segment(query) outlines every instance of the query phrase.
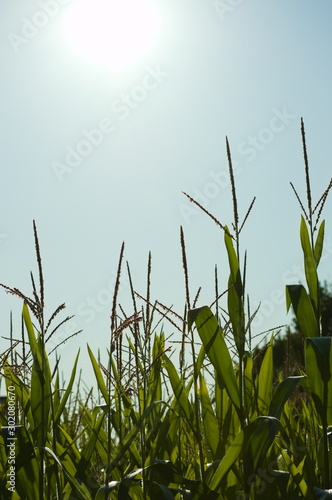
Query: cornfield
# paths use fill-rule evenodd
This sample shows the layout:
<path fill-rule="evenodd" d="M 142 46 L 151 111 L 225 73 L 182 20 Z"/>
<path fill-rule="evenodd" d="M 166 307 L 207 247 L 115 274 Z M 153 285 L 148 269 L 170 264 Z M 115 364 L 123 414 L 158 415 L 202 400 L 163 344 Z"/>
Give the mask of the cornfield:
<path fill-rule="evenodd" d="M 125 270 L 128 274 L 133 310 L 128 316 L 118 302 L 118 293 L 124 266 L 124 244 L 121 248 L 111 314 L 111 333 L 107 351 L 108 363 L 105 367 L 88 346 L 88 350 L 99 393 L 98 402 L 89 394 L 84 400 L 76 386 L 79 352 L 74 360 L 70 378 L 65 387 L 60 386 L 60 363 L 50 366 L 48 342 L 63 322 L 55 323 L 65 305 L 60 305 L 48 320 L 44 317 L 45 302 L 43 270 L 37 230 L 34 222 L 34 236 L 38 269 L 38 281 L 32 275 L 32 297 L 25 295 L 17 288 L 1 285 L 4 290 L 22 300 L 22 338 L 20 342 L 12 339 L 8 348 L 1 356 L 1 375 L 6 383 L 7 397 L 2 403 L 0 415 L 0 494 L 2 500 L 105 499 L 136 500 L 171 499 L 197 500 L 332 499 L 332 360 L 331 337 L 321 337 L 321 313 L 318 268 L 323 249 L 325 221 L 320 219 L 332 182 L 315 205 L 312 200 L 304 125 L 301 121 L 307 199 L 304 204 L 291 184 L 301 209 L 300 234 L 306 283 L 286 285 L 285 300 L 288 309 L 292 309 L 303 333 L 305 360 L 305 370 L 297 375 L 283 378 L 275 375 L 273 364 L 274 331 L 270 335 L 259 370 L 255 370 L 251 336 L 251 324 L 257 311 L 251 312 L 245 287 L 246 258 L 242 259 L 240 251 L 240 234 L 255 202 L 254 198 L 241 222 L 239 214 L 230 148 L 226 139 L 226 145 L 232 193 L 234 219 L 229 227 L 218 220 L 194 199 L 185 195 L 222 230 L 229 267 L 229 281 L 222 285 L 215 279 L 216 297 L 210 306 L 197 307 L 197 294 L 193 301 L 190 292 L 184 230 L 179 229 L 186 295 L 184 311 L 181 315 L 157 302 L 151 302 L 151 254 L 148 259 L 146 297 L 141 297 L 135 292 L 129 264 Z M 167 325 L 180 331 L 178 364 L 169 354 Z M 223 295 L 227 296 L 227 309 L 222 308 L 219 303 Z M 162 318 L 166 323 L 159 332 L 161 322 L 156 317 Z"/>

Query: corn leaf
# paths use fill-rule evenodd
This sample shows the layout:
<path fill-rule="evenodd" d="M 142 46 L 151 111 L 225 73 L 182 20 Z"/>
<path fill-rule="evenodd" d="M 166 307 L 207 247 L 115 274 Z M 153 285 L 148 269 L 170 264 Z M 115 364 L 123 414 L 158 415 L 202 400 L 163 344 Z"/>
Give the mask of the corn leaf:
<path fill-rule="evenodd" d="M 105 494 L 119 488 L 118 498 L 122 500 L 135 498 L 136 499 L 142 498 L 136 495 L 136 491 L 132 492 L 132 488 L 137 489 L 137 483 L 136 476 L 141 476 L 144 470 L 150 494 L 152 494 L 151 498 L 162 498 L 169 499 L 174 498 L 173 492 L 183 494 L 185 499 L 198 500 L 219 500 L 222 498 L 215 492 L 210 490 L 208 486 L 201 481 L 188 479 L 176 470 L 170 461 L 156 460 L 154 463 L 144 468 L 140 468 L 128 474 L 120 481 L 113 481 L 99 489 L 94 500 L 105 500 Z M 165 485 L 150 481 L 148 478 L 151 473 L 156 473 L 163 478 L 165 483 L 174 485 L 177 484 L 183 485 L 189 490 L 178 489 L 180 488 L 169 488 Z M 188 495 L 188 490 L 192 494 Z"/>
<path fill-rule="evenodd" d="M 40 351 L 38 347 L 36 337 L 34 332 L 34 328 L 32 324 L 29 312 L 28 306 L 24 301 L 23 310 L 23 317 L 25 325 L 27 330 L 30 348 L 33 357 L 41 366 L 42 362 L 40 354 Z"/>
<path fill-rule="evenodd" d="M 233 244 L 232 239 L 227 231 L 225 231 L 224 238 L 229 260 L 230 276 L 228 286 L 228 309 L 233 329 L 233 335 L 238 350 L 239 356 L 243 357 L 245 342 L 245 320 L 243 300 L 243 288 L 238 259 Z"/>
<path fill-rule="evenodd" d="M 57 406 L 54 402 L 55 411 L 54 422 L 58 422 L 62 414 L 69 397 L 72 390 L 73 384 L 75 379 L 78 360 L 80 351 L 79 350 L 76 356 L 68 385 L 63 396 Z"/>
<path fill-rule="evenodd" d="M 169 378 L 174 394 L 185 417 L 190 427 L 195 428 L 195 418 L 193 408 L 189 400 L 187 392 L 188 389 L 184 386 L 184 381 L 179 378 L 176 368 L 165 353 L 163 356 L 163 362 L 168 374 Z"/>
<path fill-rule="evenodd" d="M 276 445 L 280 452 L 284 460 L 294 482 L 300 490 L 302 497 L 308 500 L 313 500 L 314 496 L 309 489 L 307 484 L 299 467 L 295 465 L 292 459 L 289 455 L 286 450 L 281 447 L 277 442 Z"/>
<path fill-rule="evenodd" d="M 122 460 L 124 455 L 130 448 L 133 443 L 134 448 L 136 444 L 133 442 L 138 433 L 144 428 L 144 423 L 149 415 L 152 411 L 155 406 L 161 404 L 165 404 L 165 401 L 155 401 L 148 406 L 145 410 L 143 414 L 138 421 L 137 424 L 132 427 L 123 438 L 121 444 L 120 442 L 119 450 L 116 455 L 112 460 L 112 466 L 116 465 Z M 136 449 L 132 452 L 134 456 L 138 456 L 138 462 L 141 462 L 141 457 Z"/>
<path fill-rule="evenodd" d="M 269 407 L 271 402 L 273 386 L 274 367 L 273 366 L 273 334 L 272 334 L 270 342 L 266 349 L 258 377 L 258 407 L 260 415 L 267 415 Z"/>
<path fill-rule="evenodd" d="M 40 335 L 36 341 L 36 339 L 27 304 L 23 304 L 23 318 L 28 333 L 29 343 L 33 359 L 31 378 L 31 387 L 30 396 L 31 410 L 34 423 L 34 427 L 33 434 L 37 444 L 42 447 L 45 444 L 47 432 L 47 426 L 50 413 L 52 392 L 51 387 L 51 372 L 44 344 Z"/>
<path fill-rule="evenodd" d="M 331 347 L 332 337 L 318 337 L 316 338 L 307 338 L 305 342 L 305 359 L 307 375 L 310 388 L 317 411 L 322 421 L 323 425 L 332 425 L 332 379 L 331 375 L 332 363 L 332 351 Z"/>
<path fill-rule="evenodd" d="M 202 412 L 202 417 L 205 435 L 210 451 L 211 449 L 212 459 L 215 460 L 219 443 L 221 436 L 217 419 L 216 419 L 210 398 L 207 386 L 204 377 L 200 373 L 200 397 Z"/>
<path fill-rule="evenodd" d="M 262 462 L 266 457 L 269 449 L 274 441 L 275 436 L 278 430 L 285 436 L 285 432 L 279 420 L 271 416 L 265 417 L 258 417 L 244 429 L 246 438 L 245 443 L 245 451 L 243 460 L 245 477 L 245 486 L 249 491 L 251 482 L 250 478 L 253 478 Z"/>
<path fill-rule="evenodd" d="M 239 390 L 233 367 L 231 356 L 226 344 L 223 333 L 216 318 L 213 314 L 209 307 L 205 306 L 197 309 L 190 310 L 188 314 L 189 329 L 195 321 L 196 327 L 204 346 L 206 353 L 214 367 L 216 372 L 218 382 L 220 387 L 225 388 L 232 402 L 238 411 L 240 411 L 240 401 Z"/>
<path fill-rule="evenodd" d="M 35 426 L 33 433 L 35 439 L 38 446 L 44 446 L 46 439 L 51 406 L 52 389 L 51 386 L 51 373 L 49 364 L 45 349 L 44 349 L 40 337 L 36 345 L 41 354 L 40 357 L 44 356 L 41 366 L 35 358 L 32 366 L 31 379 L 31 389 L 30 393 L 31 405 L 31 410 Z"/>
<path fill-rule="evenodd" d="M 315 263 L 316 261 L 316 266 L 317 268 L 321 258 L 323 247 L 324 238 L 325 226 L 325 220 L 323 220 L 319 228 L 318 233 L 315 244 L 314 251 Z"/>
<path fill-rule="evenodd" d="M 148 383 L 148 390 L 146 403 L 148 406 L 151 402 L 162 399 L 162 392 L 161 369 L 161 357 L 165 349 L 164 342 L 164 335 L 159 336 L 155 335 L 152 350 L 152 368 L 150 372 Z"/>
<path fill-rule="evenodd" d="M 280 382 L 275 389 L 270 403 L 269 415 L 280 419 L 281 415 L 284 405 L 292 393 L 295 389 L 299 382 L 305 378 L 304 376 L 295 376 L 291 377 L 288 377 Z"/>
<path fill-rule="evenodd" d="M 100 390 L 105 400 L 106 404 L 110 405 L 110 397 L 107 389 L 105 383 L 104 379 L 99 366 L 89 346 L 87 346 L 88 351 L 92 364 L 93 368 L 96 378 L 99 390 Z"/>
<path fill-rule="evenodd" d="M 311 302 L 304 287 L 301 285 L 286 285 L 286 300 L 287 312 L 289 309 L 290 305 L 292 305 L 294 310 L 295 315 L 299 324 L 301 330 L 306 337 L 315 337 L 319 336 L 319 332 L 316 318 L 314 310 Z"/>
<path fill-rule="evenodd" d="M 233 441 L 227 449 L 226 453 L 221 460 L 218 466 L 209 483 L 208 483 L 210 488 L 215 491 L 219 489 L 221 482 L 226 474 L 227 474 L 242 452 L 245 440 L 244 430 L 241 430 Z"/>
<path fill-rule="evenodd" d="M 314 304 L 316 313 L 316 315 L 319 307 L 319 289 L 317 271 L 317 265 L 309 237 L 308 229 L 305 220 L 303 216 L 301 216 L 300 233 L 301 243 L 303 251 L 304 257 L 304 263 L 306 279 L 309 290 L 310 296 Z M 317 252 L 319 252 L 319 247 L 317 247 Z"/>
<path fill-rule="evenodd" d="M 100 430 L 104 421 L 105 417 L 105 413 L 102 413 L 98 419 L 93 423 L 93 426 L 91 426 L 88 439 L 81 451 L 81 459 L 77 465 L 77 469 L 83 473 L 87 469 L 92 456 L 95 451 L 96 446 L 96 442 L 100 439 Z"/>
<path fill-rule="evenodd" d="M 56 455 L 51 449 L 47 447 L 43 447 L 44 451 L 50 455 L 51 455 L 54 460 L 58 465 L 60 468 L 68 478 L 74 489 L 78 491 L 81 496 L 84 500 L 92 500 L 92 498 L 87 488 L 83 483 L 84 482 L 79 482 L 72 474 L 69 470 L 66 469 L 66 468 Z"/>
<path fill-rule="evenodd" d="M 254 395 L 253 371 L 253 358 L 249 353 L 245 353 L 243 358 L 244 374 L 243 385 L 244 383 L 244 400 L 246 413 L 248 416 L 252 408 L 255 400 Z"/>

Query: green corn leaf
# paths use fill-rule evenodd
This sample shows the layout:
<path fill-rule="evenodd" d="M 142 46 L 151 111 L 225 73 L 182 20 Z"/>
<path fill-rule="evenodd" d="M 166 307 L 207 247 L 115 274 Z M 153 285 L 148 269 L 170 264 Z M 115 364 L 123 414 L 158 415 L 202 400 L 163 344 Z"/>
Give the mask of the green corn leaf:
<path fill-rule="evenodd" d="M 244 444 L 245 440 L 244 430 L 241 430 L 234 440 L 227 449 L 226 453 L 221 460 L 216 470 L 208 484 L 211 490 L 217 491 L 219 489 L 221 482 L 225 476 L 229 471 L 240 455 L 243 451 Z"/>
<path fill-rule="evenodd" d="M 304 263 L 306 279 L 310 295 L 311 298 L 315 306 L 315 311 L 318 312 L 319 302 L 319 288 L 317 272 L 317 266 L 310 240 L 307 226 L 305 220 L 303 216 L 301 216 L 300 232 L 301 242 L 302 247 L 304 256 Z M 319 250 L 317 247 L 317 253 Z"/>
<path fill-rule="evenodd" d="M 163 404 L 168 404 L 163 401 L 155 401 L 148 406 L 145 410 L 143 414 L 138 421 L 136 425 L 133 426 L 123 438 L 121 444 L 120 442 L 119 450 L 114 458 L 112 458 L 112 465 L 114 466 L 118 464 L 122 460 L 125 453 L 130 449 L 131 445 L 135 446 L 134 440 L 137 435 L 142 429 L 147 418 L 152 411 L 156 405 Z M 132 455 L 138 456 L 137 461 L 141 463 L 141 457 L 135 448 Z"/>
<path fill-rule="evenodd" d="M 160 484 L 154 481 L 148 481 L 148 490 L 150 497 L 151 498 L 155 498 L 167 500 L 174 500 L 174 497 L 172 491 L 166 486 L 162 484 Z"/>
<path fill-rule="evenodd" d="M 243 293 L 242 281 L 240 274 L 239 264 L 235 249 L 234 248 L 232 239 L 226 226 L 227 231 L 225 231 L 224 236 L 225 243 L 228 255 L 229 264 L 231 281 L 235 284 L 238 293 L 241 297 Z"/>
<path fill-rule="evenodd" d="M 108 485 L 102 486 L 98 491 L 95 500 L 104 500 L 106 491 L 107 493 L 119 488 L 119 498 L 123 499 L 142 498 L 139 496 L 126 496 L 135 484 L 135 478 L 145 472 L 146 478 L 152 472 L 157 473 L 162 477 L 167 484 L 180 484 L 185 486 L 191 492 L 190 496 L 187 491 L 182 489 L 168 488 L 164 485 L 161 489 L 162 485 L 153 481 L 147 479 L 147 483 L 150 487 L 151 498 L 162 498 L 169 499 L 174 498 L 173 494 L 170 497 L 168 493 L 177 493 L 185 494 L 183 498 L 195 500 L 220 500 L 221 498 L 219 494 L 211 490 L 207 485 L 200 481 L 188 479 L 178 472 L 169 461 L 157 460 L 154 463 L 144 468 L 139 468 L 128 474 L 120 481 L 111 481 Z"/>
<path fill-rule="evenodd" d="M 69 481 L 75 490 L 80 494 L 82 499 L 87 500 L 92 500 L 92 498 L 87 488 L 83 483 L 84 482 L 79 482 L 73 475 L 70 470 L 68 470 L 64 464 L 64 462 L 59 460 L 55 453 L 49 448 L 47 447 L 38 447 L 41 448 L 47 453 L 52 456 L 54 460 L 59 466 L 69 480 Z"/>
<path fill-rule="evenodd" d="M 204 346 L 206 353 L 215 369 L 220 388 L 225 388 L 232 402 L 238 411 L 240 411 L 240 399 L 238 386 L 233 367 L 232 360 L 221 329 L 216 318 L 213 314 L 209 307 L 205 306 L 201 308 L 190 310 L 188 314 L 189 329 L 195 323 L 199 334 Z"/>
<path fill-rule="evenodd" d="M 244 386 L 244 400 L 246 412 L 247 416 L 248 415 L 254 403 L 254 394 L 253 371 L 253 358 L 248 352 L 243 356 L 244 376 L 243 382 Z"/>
<path fill-rule="evenodd" d="M 95 452 L 97 440 L 101 439 L 100 438 L 100 431 L 104 421 L 105 417 L 105 413 L 102 413 L 98 419 L 94 422 L 90 429 L 89 436 L 81 451 L 81 459 L 77 465 L 78 471 L 79 469 L 83 474 L 88 467 L 93 454 Z"/>
<path fill-rule="evenodd" d="M 317 337 L 315 338 L 307 338 L 305 342 L 305 359 L 308 382 L 316 407 L 318 413 L 322 421 L 322 424 L 332 425 L 332 379 L 331 375 L 332 367 L 332 351 L 331 347 L 332 337 Z"/>
<path fill-rule="evenodd" d="M 219 386 L 219 384 L 215 383 L 214 386 L 214 395 L 215 407 L 216 417 L 220 423 L 223 422 L 226 413 L 225 406 L 228 403 L 224 404 L 224 393 L 225 393 L 228 400 L 229 400 L 228 394 L 226 392 L 224 388 Z"/>
<path fill-rule="evenodd" d="M 57 406 L 54 402 L 55 411 L 54 422 L 58 422 L 64 410 L 66 404 L 71 393 L 76 374 L 77 365 L 80 352 L 79 350 L 78 352 L 75 359 L 75 360 L 68 385 L 63 396 Z"/>
<path fill-rule="evenodd" d="M 245 428 L 245 452 L 243 461 L 245 476 L 245 486 L 248 492 L 253 479 L 258 469 L 262 462 L 266 457 L 269 449 L 273 443 L 276 434 L 279 430 L 285 437 L 286 434 L 280 421 L 274 417 L 270 416 L 265 417 L 258 417 Z"/>
<path fill-rule="evenodd" d="M 217 458 L 216 455 L 220 439 L 221 439 L 218 422 L 215 416 L 212 404 L 210 398 L 208 390 L 204 377 L 200 373 L 200 396 L 202 416 L 203 424 L 205 433 L 205 437 L 208 445 L 211 451 L 213 460 Z"/>
<path fill-rule="evenodd" d="M 295 315 L 299 324 L 301 330 L 306 337 L 319 337 L 319 332 L 317 322 L 314 310 L 311 302 L 304 287 L 301 285 L 286 285 L 286 300 L 287 312 L 289 309 L 290 305 L 292 305 L 294 310 Z"/>
<path fill-rule="evenodd" d="M 297 486 L 300 491 L 302 496 L 299 498 L 304 498 L 307 500 L 313 500 L 314 498 L 313 494 L 311 493 L 300 469 L 300 466 L 296 466 L 291 458 L 285 449 L 276 442 L 277 449 L 278 448 L 289 471 L 293 481 Z"/>
<path fill-rule="evenodd" d="M 265 353 L 260 370 L 258 377 L 258 407 L 260 415 L 267 415 L 271 400 L 272 396 L 273 384 L 274 369 L 273 362 L 273 333 L 271 339 Z"/>
<path fill-rule="evenodd" d="M 148 384 L 148 390 L 146 402 L 147 405 L 156 400 L 160 400 L 162 397 L 162 391 L 161 368 L 161 363 L 162 355 L 165 349 L 164 340 L 164 333 L 159 336 L 155 335 L 152 350 L 152 368 L 150 372 Z"/>
<path fill-rule="evenodd" d="M 191 491 L 193 495 L 193 500 L 205 499 L 206 500 L 215 500 L 219 499 L 219 495 L 213 491 L 205 484 L 202 481 L 189 479 L 185 477 L 177 471 L 173 465 L 169 461 L 157 460 L 149 467 L 153 471 L 158 472 L 168 483 L 172 483 L 179 484 L 183 485 Z"/>
<path fill-rule="evenodd" d="M 163 363 L 167 371 L 169 378 L 174 394 L 187 421 L 190 427 L 195 428 L 195 420 L 194 411 L 188 397 L 188 388 L 185 388 L 184 381 L 179 378 L 176 368 L 165 353 L 163 356 Z"/>
<path fill-rule="evenodd" d="M 89 346 L 87 345 L 88 352 L 92 363 L 93 368 L 96 378 L 99 390 L 100 390 L 105 400 L 106 404 L 110 405 L 110 397 L 107 389 L 105 383 L 104 379 L 99 366 Z"/>
<path fill-rule="evenodd" d="M 23 304 L 23 318 L 28 333 L 29 343 L 33 358 L 31 377 L 31 387 L 30 396 L 31 410 L 34 423 L 34 429 L 33 434 L 37 444 L 41 446 L 45 444 L 47 433 L 47 426 L 50 413 L 52 392 L 51 385 L 51 373 L 47 355 L 40 335 L 36 341 L 36 339 L 27 304 Z"/>
<path fill-rule="evenodd" d="M 55 377 L 54 385 L 53 390 L 53 395 L 52 393 L 53 398 L 53 402 L 52 409 L 54 417 L 54 423 L 56 422 L 54 409 L 56 409 L 60 407 L 60 389 L 59 384 L 60 386 L 59 377 L 59 373 L 57 370 Z M 53 377 L 54 379 L 54 374 Z"/>
<path fill-rule="evenodd" d="M 38 348 L 36 337 L 34 332 L 34 328 L 32 324 L 29 312 L 28 305 L 24 302 L 23 309 L 23 317 L 25 325 L 27 330 L 29 342 L 30 347 L 32 355 L 35 361 L 39 363 L 41 366 L 42 362 L 40 352 Z"/>
<path fill-rule="evenodd" d="M 234 339 L 238 352 L 239 356 L 243 357 L 244 353 L 245 341 L 245 320 L 243 302 L 242 298 L 239 294 L 232 280 L 230 278 L 228 285 L 228 310 L 232 326 L 232 330 Z"/>
<path fill-rule="evenodd" d="M 275 389 L 270 403 L 269 415 L 280 419 L 281 415 L 284 405 L 292 393 L 295 389 L 299 382 L 305 378 L 304 376 L 295 376 L 291 377 L 288 377 L 280 382 Z"/>
<path fill-rule="evenodd" d="M 205 350 L 204 345 L 201 345 L 197 358 L 194 364 L 194 375 L 195 379 L 197 379 L 199 375 L 204 362 L 205 356 Z"/>
<path fill-rule="evenodd" d="M 84 430 L 73 438 L 67 432 L 63 427 L 59 426 L 59 429 L 63 435 L 66 441 L 66 445 L 69 445 L 66 449 L 58 442 L 56 442 L 56 453 L 60 456 L 61 454 L 62 459 L 66 457 L 70 459 L 70 469 L 73 474 L 76 474 L 77 470 L 77 464 L 81 458 L 81 454 L 77 448 L 76 443 L 84 432 Z M 69 457 L 68 452 L 68 448 L 70 451 L 71 457 Z M 76 461 L 72 463 L 72 459 Z"/>
<path fill-rule="evenodd" d="M 317 268 L 321 258 L 323 247 L 324 238 L 325 226 L 325 220 L 323 220 L 319 228 L 318 233 L 315 244 L 314 251 L 314 256 L 316 264 Z"/>
<path fill-rule="evenodd" d="M 161 422 L 158 425 L 158 430 L 157 435 L 154 441 L 149 444 L 148 449 L 148 456 L 146 457 L 145 464 L 147 466 L 151 465 L 158 457 L 161 458 L 168 453 L 176 450 L 177 441 L 178 437 L 178 426 L 179 420 L 175 414 L 174 408 L 169 408 Z M 175 399 L 173 401 L 173 406 L 177 403 Z"/>
<path fill-rule="evenodd" d="M 34 429 L 33 434 L 37 444 L 41 446 L 45 445 L 50 414 L 52 393 L 51 382 L 51 373 L 49 364 L 45 349 L 43 349 L 41 338 L 39 338 L 37 342 L 37 347 L 40 352 L 40 356 L 44 358 L 41 365 L 39 365 L 39 361 L 34 360 L 32 367 L 31 378 L 31 389 L 30 393 L 31 405 L 31 410 L 34 422 Z"/>
<path fill-rule="evenodd" d="M 228 309 L 233 329 L 234 339 L 238 350 L 239 356 L 243 357 L 245 342 L 245 319 L 243 301 L 243 288 L 238 259 L 234 248 L 232 239 L 226 230 L 225 232 L 224 238 L 228 255 L 230 270 L 230 276 L 228 286 L 229 286 L 228 295 Z"/>
<path fill-rule="evenodd" d="M 131 417 L 133 424 L 137 424 L 137 418 L 135 413 L 133 410 L 134 405 L 129 396 L 124 391 L 122 386 L 122 382 L 118 373 L 116 363 L 114 357 L 111 357 L 111 366 L 114 380 L 116 383 L 117 390 L 115 393 L 115 406 L 118 412 L 122 401 L 123 408 L 122 406 L 122 414 L 121 419 L 125 415 Z M 145 412 L 144 402 L 145 404 L 144 397 L 140 397 L 140 401 L 142 405 L 141 411 Z M 142 394 L 142 389 L 143 388 L 139 387 L 138 392 L 140 394 Z M 147 406 L 152 403 L 150 403 L 145 405 Z M 121 403 L 119 399 L 119 398 L 121 398 Z"/>

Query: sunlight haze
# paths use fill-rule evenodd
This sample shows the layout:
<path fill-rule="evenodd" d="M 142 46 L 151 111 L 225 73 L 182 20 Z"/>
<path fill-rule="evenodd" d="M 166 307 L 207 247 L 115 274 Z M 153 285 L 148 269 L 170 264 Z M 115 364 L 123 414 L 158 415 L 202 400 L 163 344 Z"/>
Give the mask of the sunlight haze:
<path fill-rule="evenodd" d="M 147 51 L 153 43 L 158 30 L 158 18 L 156 9 L 150 0 L 96 0 L 92 2 L 88 0 L 77 0 L 68 7 L 68 11 L 65 16 L 64 25 L 66 36 L 76 52 L 82 56 L 87 58 L 92 62 L 101 64 L 114 69 L 120 69 L 130 64 Z"/>

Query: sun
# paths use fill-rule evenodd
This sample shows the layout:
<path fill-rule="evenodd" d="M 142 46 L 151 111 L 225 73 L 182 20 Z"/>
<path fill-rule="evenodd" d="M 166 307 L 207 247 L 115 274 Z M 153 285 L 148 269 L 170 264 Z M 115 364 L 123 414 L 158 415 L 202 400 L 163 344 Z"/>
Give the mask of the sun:
<path fill-rule="evenodd" d="M 114 70 L 121 69 L 131 64 L 151 48 L 158 32 L 159 20 L 157 11 L 151 0 L 76 0 L 67 10 L 64 27 L 65 33 L 73 48 L 76 52 L 96 64 L 104 65 Z"/>

